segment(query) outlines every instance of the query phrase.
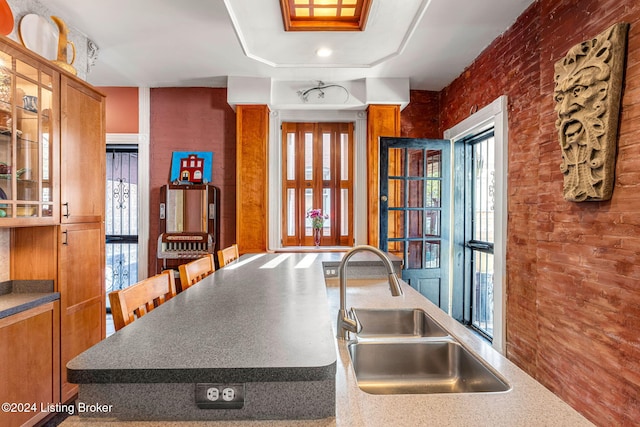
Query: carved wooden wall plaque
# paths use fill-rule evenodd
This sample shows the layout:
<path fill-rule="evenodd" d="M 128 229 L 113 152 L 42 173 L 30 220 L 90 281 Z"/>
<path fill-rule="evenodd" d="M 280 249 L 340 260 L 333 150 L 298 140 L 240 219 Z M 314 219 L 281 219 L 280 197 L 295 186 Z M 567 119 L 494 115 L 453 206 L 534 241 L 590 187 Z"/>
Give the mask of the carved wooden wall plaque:
<path fill-rule="evenodd" d="M 617 23 L 600 34 L 571 48 L 563 59 L 555 63 L 555 87 L 554 94 L 557 117 L 556 123 L 562 154 L 562 160 L 560 168 L 564 175 L 563 195 L 567 201 L 600 201 L 610 199 L 613 191 L 617 135 L 626 50 L 628 23 Z"/>

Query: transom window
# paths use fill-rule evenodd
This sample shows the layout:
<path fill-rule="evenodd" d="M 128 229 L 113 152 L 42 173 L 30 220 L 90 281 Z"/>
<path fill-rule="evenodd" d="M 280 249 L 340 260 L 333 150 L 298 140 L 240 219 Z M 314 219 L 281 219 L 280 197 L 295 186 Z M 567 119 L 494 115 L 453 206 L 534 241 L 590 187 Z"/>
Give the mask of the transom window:
<path fill-rule="evenodd" d="M 286 31 L 362 31 L 365 25 L 371 0 L 281 0 L 281 7 Z"/>

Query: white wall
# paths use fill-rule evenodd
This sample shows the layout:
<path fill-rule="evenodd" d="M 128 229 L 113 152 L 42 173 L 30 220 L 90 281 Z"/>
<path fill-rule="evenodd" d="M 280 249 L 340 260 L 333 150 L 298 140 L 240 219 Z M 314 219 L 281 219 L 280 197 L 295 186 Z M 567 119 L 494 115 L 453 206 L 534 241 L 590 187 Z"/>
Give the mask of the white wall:
<path fill-rule="evenodd" d="M 40 2 L 36 0 L 7 0 L 14 16 L 15 23 L 13 31 L 8 37 L 20 43 L 19 28 L 21 19 L 27 14 L 36 14 L 46 18 L 50 21 L 53 29 L 57 34 L 57 27 L 49 17 L 53 14 L 45 5 L 47 1 Z M 67 25 L 69 30 L 68 39 L 74 43 L 76 50 L 76 58 L 73 64 L 79 78 L 86 80 L 86 76 L 91 65 L 88 53 L 88 46 L 89 40 L 87 36 L 71 26 L 66 20 L 64 16 L 59 16 Z"/>

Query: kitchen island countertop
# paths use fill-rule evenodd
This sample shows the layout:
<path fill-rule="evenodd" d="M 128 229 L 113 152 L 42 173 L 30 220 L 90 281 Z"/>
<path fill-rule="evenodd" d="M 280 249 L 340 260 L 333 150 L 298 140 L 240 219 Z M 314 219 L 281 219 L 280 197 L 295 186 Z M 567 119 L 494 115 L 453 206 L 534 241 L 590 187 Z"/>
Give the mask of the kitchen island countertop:
<path fill-rule="evenodd" d="M 485 341 L 446 314 L 408 285 L 402 281 L 404 296 L 391 298 L 386 279 L 360 278 L 350 276 L 347 291 L 347 307 L 374 308 L 422 308 L 469 350 L 481 358 L 501 375 L 512 386 L 508 392 L 488 393 L 452 393 L 430 394 L 378 395 L 367 394 L 358 387 L 347 347 L 347 342 L 332 340 L 332 353 L 338 357 L 335 367 L 335 416 L 313 420 L 266 420 L 200 421 L 197 426 L 390 426 L 436 425 L 441 426 L 585 426 L 592 425 L 585 418 L 495 350 Z M 335 262 L 342 254 L 322 254 L 286 254 L 287 263 L 281 260 L 280 282 L 282 303 L 286 304 L 288 294 L 302 276 L 300 262 L 308 266 L 307 271 L 323 280 L 322 262 Z M 109 419 L 107 413 L 104 418 L 84 418 L 73 415 L 63 422 L 63 427 L 107 425 L 134 427 L 158 425 L 148 421 L 121 421 Z M 262 272 L 270 269 L 269 265 L 284 254 L 268 254 L 262 257 L 243 256 L 235 269 L 252 266 L 257 282 L 264 280 Z M 330 278 L 325 280 L 328 306 L 322 307 L 331 322 L 330 328 L 335 336 L 335 318 L 339 304 L 338 278 Z M 220 286 L 244 286 L 233 282 L 233 269 L 226 267 L 214 274 Z M 194 426 L 192 421 L 162 422 L 163 426 Z M 251 310 L 252 300 L 237 300 L 238 309 Z M 154 312 L 139 321 L 152 322 Z M 188 290 L 182 298 L 197 295 Z M 216 302 L 210 301 L 213 308 Z"/>

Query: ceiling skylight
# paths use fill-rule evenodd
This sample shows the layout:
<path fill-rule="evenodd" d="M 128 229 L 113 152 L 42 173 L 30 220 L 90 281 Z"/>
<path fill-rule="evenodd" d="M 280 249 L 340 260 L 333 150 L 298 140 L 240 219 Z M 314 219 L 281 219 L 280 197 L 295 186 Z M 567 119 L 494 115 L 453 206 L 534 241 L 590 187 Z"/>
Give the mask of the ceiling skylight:
<path fill-rule="evenodd" d="M 371 0 L 280 0 L 285 30 L 290 31 L 362 31 L 365 26 Z"/>

